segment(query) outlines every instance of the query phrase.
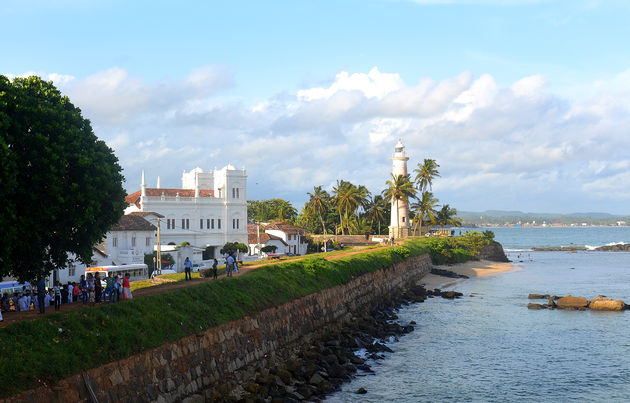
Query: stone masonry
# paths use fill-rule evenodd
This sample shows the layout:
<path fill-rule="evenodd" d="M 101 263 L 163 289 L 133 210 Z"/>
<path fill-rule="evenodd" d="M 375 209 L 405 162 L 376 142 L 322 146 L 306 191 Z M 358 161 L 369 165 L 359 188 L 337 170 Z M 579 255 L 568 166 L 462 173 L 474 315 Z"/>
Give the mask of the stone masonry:
<path fill-rule="evenodd" d="M 432 269 L 428 254 L 410 258 L 393 266 L 360 276 L 343 285 L 327 289 L 276 307 L 267 309 L 255 315 L 221 325 L 163 346 L 71 376 L 52 386 L 42 386 L 8 398 L 4 402 L 89 402 L 92 392 L 99 402 L 169 402 L 195 400 L 214 388 L 219 388 L 223 380 L 228 377 L 242 381 L 258 367 L 270 364 L 287 355 L 300 344 L 321 333 L 341 326 L 349 321 L 354 313 L 372 309 L 381 301 L 404 292 Z"/>

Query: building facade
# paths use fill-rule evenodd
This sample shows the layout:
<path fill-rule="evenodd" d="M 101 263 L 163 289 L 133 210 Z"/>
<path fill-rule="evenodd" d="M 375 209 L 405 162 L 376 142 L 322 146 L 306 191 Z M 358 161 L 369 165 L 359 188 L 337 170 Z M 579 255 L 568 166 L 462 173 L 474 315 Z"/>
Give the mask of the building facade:
<path fill-rule="evenodd" d="M 389 229 L 389 238 L 402 238 L 410 236 L 410 232 L 411 228 L 409 220 L 409 205 L 408 201 L 391 199 L 391 219 Z M 407 175 L 407 162 L 409 159 L 400 138 L 391 157 L 392 163 L 392 174 L 396 177 L 399 175 Z"/>
<path fill-rule="evenodd" d="M 247 244 L 248 240 L 247 229 L 247 177 L 245 169 L 236 169 L 231 164 L 221 169 L 206 173 L 200 168 L 196 168 L 189 172 L 183 171 L 181 188 L 163 188 L 159 185 L 155 188 L 147 187 L 143 171 L 141 190 L 127 196 L 126 200 L 129 205 L 125 213 L 156 213 L 164 218 L 148 214 L 143 218 L 160 228 L 160 243 L 179 245 L 186 241 L 192 246 L 208 250 L 211 256 L 220 257 L 219 251 L 226 242 L 237 242 Z"/>

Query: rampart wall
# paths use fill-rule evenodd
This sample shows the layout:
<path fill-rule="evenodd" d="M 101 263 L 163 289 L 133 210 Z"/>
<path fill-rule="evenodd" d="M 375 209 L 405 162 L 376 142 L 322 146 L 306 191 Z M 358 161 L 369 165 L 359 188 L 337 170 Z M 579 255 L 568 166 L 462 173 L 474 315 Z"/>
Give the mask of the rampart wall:
<path fill-rule="evenodd" d="M 101 402 L 169 402 L 193 400 L 213 395 L 227 377 L 236 377 L 238 381 L 246 382 L 258 367 L 267 366 L 286 357 L 301 344 L 322 333 L 339 328 L 350 320 L 354 314 L 375 308 L 383 302 L 405 291 L 431 270 L 431 263 L 428 254 L 410 258 L 393 266 L 357 277 L 346 284 L 327 289 L 261 312 L 253 316 L 221 325 L 163 346 L 71 376 L 51 386 L 45 385 L 9 398 L 6 402 L 77 402 L 97 399 Z"/>

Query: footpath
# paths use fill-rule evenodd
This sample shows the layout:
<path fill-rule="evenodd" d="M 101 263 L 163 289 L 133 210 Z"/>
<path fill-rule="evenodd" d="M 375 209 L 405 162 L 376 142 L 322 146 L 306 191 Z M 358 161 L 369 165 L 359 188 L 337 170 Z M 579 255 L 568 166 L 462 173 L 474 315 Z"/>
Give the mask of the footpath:
<path fill-rule="evenodd" d="M 37 309 L 23 312 L 3 312 L 3 317 L 4 321 L 0 323 L 0 327 L 5 327 L 10 324 L 24 320 L 34 319 L 57 312 L 62 312 L 89 306 L 79 301 L 70 303 L 62 304 L 60 311 L 55 311 L 53 306 L 46 307 L 46 314 L 41 315 Z M 142 298 L 148 296 L 180 289 L 200 284 L 207 281 L 216 281 L 211 278 L 196 277 L 188 281 L 182 280 L 165 282 L 158 285 L 143 288 L 133 291 L 133 298 Z M 383 246 L 344 253 L 331 256 L 324 256 L 324 259 L 328 260 L 374 251 L 380 249 L 391 247 L 391 245 Z M 286 262 L 286 261 L 267 262 L 262 264 L 241 267 L 238 274 L 231 278 L 241 276 L 252 270 Z M 297 261 L 310 257 L 306 255 L 300 258 L 288 261 Z M 95 307 L 107 305 L 106 301 L 95 305 Z M 226 278 L 226 274 L 222 274 L 218 279 Z M 124 300 L 116 303 L 124 303 Z M 393 246 L 399 245 L 397 243 Z"/>

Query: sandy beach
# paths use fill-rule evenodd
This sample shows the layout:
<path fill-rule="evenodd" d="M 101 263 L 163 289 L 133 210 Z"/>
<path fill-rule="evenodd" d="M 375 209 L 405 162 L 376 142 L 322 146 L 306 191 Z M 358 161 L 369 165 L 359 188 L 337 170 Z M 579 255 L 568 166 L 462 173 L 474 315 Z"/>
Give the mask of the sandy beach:
<path fill-rule="evenodd" d="M 446 270 L 470 277 L 478 277 L 503 273 L 514 269 L 514 265 L 511 263 L 497 262 L 484 260 L 478 261 L 470 261 L 465 263 L 454 265 L 449 265 L 435 266 L 436 269 Z M 439 288 L 445 288 L 466 280 L 463 278 L 451 278 L 432 274 L 428 274 L 419 281 L 426 286 L 425 287 L 430 289 Z"/>

